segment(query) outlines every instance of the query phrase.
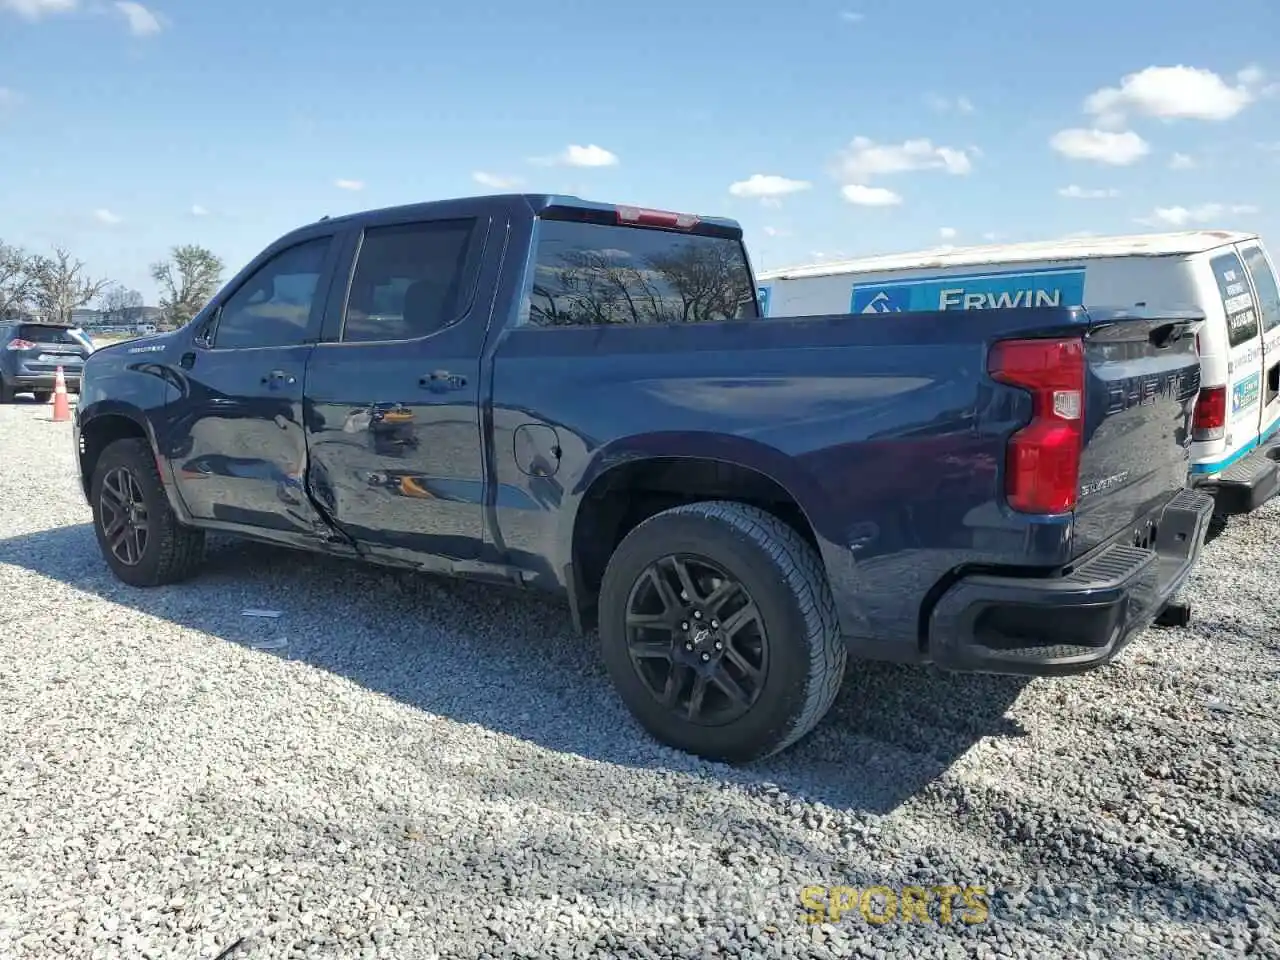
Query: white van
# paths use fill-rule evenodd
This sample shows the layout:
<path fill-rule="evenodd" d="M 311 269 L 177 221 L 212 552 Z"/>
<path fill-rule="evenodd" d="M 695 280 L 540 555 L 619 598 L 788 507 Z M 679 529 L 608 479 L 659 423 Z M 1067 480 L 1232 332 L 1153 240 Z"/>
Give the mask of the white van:
<path fill-rule="evenodd" d="M 1273 265 L 1257 234 L 1207 230 L 934 250 L 762 272 L 758 277 L 761 308 L 766 316 L 780 316 L 1049 306 L 1193 308 L 1208 317 L 1198 337 L 1203 385 L 1196 404 L 1191 450 L 1192 483 L 1214 492 L 1221 514 L 1249 512 L 1280 490 L 1280 297 Z"/>

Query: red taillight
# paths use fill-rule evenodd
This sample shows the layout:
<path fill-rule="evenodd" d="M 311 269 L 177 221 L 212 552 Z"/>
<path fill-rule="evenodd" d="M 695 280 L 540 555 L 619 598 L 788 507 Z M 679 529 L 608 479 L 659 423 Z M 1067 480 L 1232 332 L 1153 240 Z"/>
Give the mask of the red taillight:
<path fill-rule="evenodd" d="M 699 221 L 699 216 L 644 208 L 621 206 L 616 209 L 619 223 L 626 224 L 687 230 L 696 226 Z"/>
<path fill-rule="evenodd" d="M 35 343 L 20 338 L 16 338 L 9 342 L 7 346 L 8 350 L 18 350 L 31 349 L 36 347 Z"/>
<path fill-rule="evenodd" d="M 1076 505 L 1083 440 L 1083 404 L 1085 380 L 1085 362 L 1082 339 L 1012 340 L 995 343 L 989 359 L 989 373 L 996 381 L 1027 390 L 1033 397 L 1032 422 L 1012 435 L 1008 443 L 1005 486 L 1007 502 L 1012 509 L 1027 513 L 1046 514 L 1070 511 Z"/>
<path fill-rule="evenodd" d="M 1225 436 L 1226 412 L 1226 386 L 1214 386 L 1202 387 L 1198 395 L 1194 410 L 1192 426 L 1192 441 L 1209 441 L 1221 439 Z"/>

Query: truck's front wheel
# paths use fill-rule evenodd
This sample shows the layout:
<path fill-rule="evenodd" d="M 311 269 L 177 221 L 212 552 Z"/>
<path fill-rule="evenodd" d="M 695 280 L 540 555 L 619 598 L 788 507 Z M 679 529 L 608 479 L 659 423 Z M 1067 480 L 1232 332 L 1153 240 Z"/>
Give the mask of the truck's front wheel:
<path fill-rule="evenodd" d="M 175 583 L 193 575 L 203 561 L 204 533 L 180 524 L 167 499 L 151 448 L 145 440 L 129 438 L 115 441 L 102 452 L 93 472 L 90 490 L 96 536 L 105 561 L 118 579 L 133 586 L 146 587 Z"/>
<path fill-rule="evenodd" d="M 665 744 L 711 759 L 739 762 L 762 758 L 787 748 L 808 733 L 829 710 L 842 681 L 847 655 L 820 558 L 794 529 L 762 509 L 730 501 L 709 501 L 679 506 L 653 516 L 629 532 L 610 559 L 600 591 L 599 620 L 605 663 L 619 694 L 646 730 Z"/>

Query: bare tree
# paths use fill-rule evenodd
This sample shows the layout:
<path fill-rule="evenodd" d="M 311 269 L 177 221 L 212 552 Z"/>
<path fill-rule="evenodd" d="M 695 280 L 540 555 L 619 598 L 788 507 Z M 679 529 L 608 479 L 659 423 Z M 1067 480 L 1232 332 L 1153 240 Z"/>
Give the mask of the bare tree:
<path fill-rule="evenodd" d="M 32 262 L 33 285 L 32 300 L 48 321 L 63 323 L 70 323 L 72 311 L 85 305 L 96 298 L 109 283 L 108 279 L 94 279 L 85 275 L 85 264 L 61 247 L 56 247 L 52 256 L 36 256 Z"/>
<path fill-rule="evenodd" d="M 33 259 L 25 250 L 0 242 L 0 319 L 23 313 L 30 304 L 34 286 Z"/>
<path fill-rule="evenodd" d="M 152 264 L 151 275 L 160 288 L 160 306 L 168 323 L 174 326 L 180 326 L 186 323 L 207 304 L 221 285 L 224 262 L 211 251 L 199 245 L 188 244 L 172 247 L 170 259 Z"/>
<path fill-rule="evenodd" d="M 103 291 L 99 298 L 98 305 L 103 314 L 105 320 L 112 323 L 119 323 L 128 320 L 130 313 L 143 306 L 144 301 L 142 293 L 119 284 L 112 284 Z"/>

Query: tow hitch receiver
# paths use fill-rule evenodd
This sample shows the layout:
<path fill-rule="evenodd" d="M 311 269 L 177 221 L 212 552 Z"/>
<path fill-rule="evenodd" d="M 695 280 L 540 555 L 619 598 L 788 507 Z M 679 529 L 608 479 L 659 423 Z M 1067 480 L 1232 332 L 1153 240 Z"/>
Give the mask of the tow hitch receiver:
<path fill-rule="evenodd" d="M 1191 606 L 1188 601 L 1177 599 L 1169 602 L 1160 610 L 1155 619 L 1155 624 L 1164 627 L 1186 627 L 1191 621 Z"/>

